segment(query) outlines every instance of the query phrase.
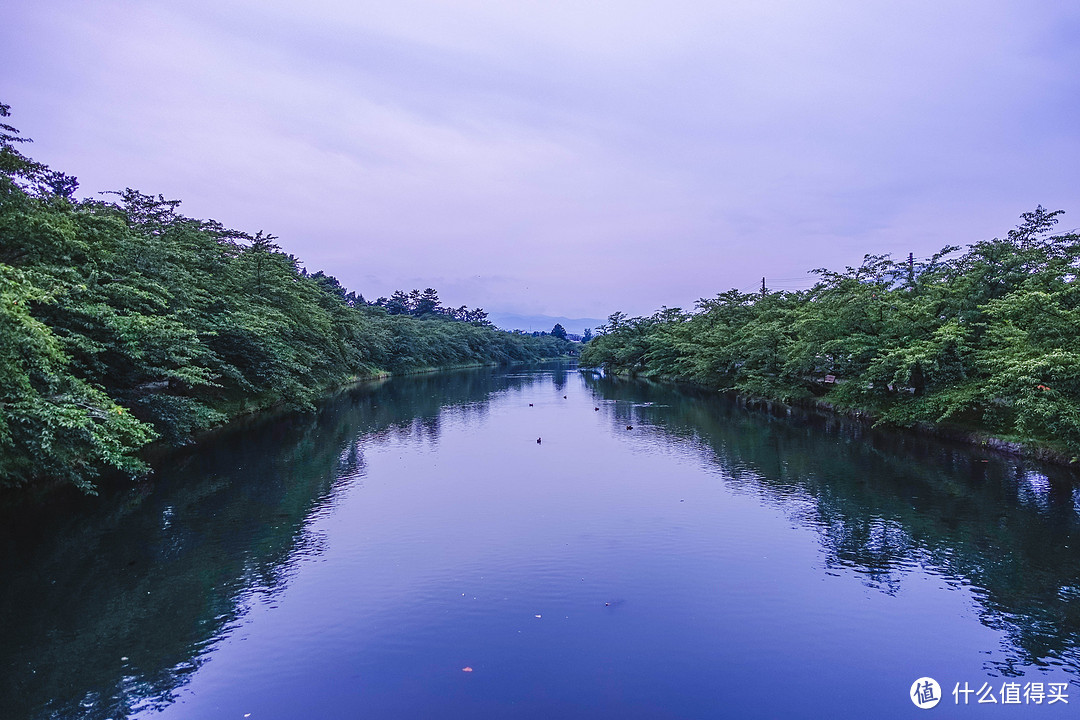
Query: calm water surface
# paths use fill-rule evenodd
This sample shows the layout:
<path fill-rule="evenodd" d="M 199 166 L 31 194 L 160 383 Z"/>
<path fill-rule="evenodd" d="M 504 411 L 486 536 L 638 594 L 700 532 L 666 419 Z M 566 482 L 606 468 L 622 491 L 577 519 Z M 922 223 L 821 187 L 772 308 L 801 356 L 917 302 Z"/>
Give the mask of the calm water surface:
<path fill-rule="evenodd" d="M 820 416 L 779 417 L 745 410 L 705 392 L 549 370 L 474 371 L 368 384 L 328 401 L 317 414 L 263 420 L 161 461 L 153 480 L 95 498 L 0 514 L 0 718 L 752 718 L 925 717 L 908 697 L 913 680 L 930 675 L 944 688 L 936 717 L 1075 717 L 1080 708 L 1080 488 L 1071 474 L 902 435 L 874 433 Z M 1001 705 L 1003 685 L 1065 682 L 1069 703 Z M 955 705 L 955 684 L 992 688 L 997 704 Z"/>

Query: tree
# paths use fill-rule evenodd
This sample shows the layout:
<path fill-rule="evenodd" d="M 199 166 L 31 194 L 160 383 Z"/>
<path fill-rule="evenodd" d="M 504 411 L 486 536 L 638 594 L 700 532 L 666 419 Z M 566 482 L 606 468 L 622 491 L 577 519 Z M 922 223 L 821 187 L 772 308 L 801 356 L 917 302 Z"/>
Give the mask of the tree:
<path fill-rule="evenodd" d="M 385 303 L 386 310 L 391 315 L 399 315 L 408 314 L 410 310 L 409 296 L 403 291 L 397 289 Z"/>
<path fill-rule="evenodd" d="M 273 242 L 278 237 L 259 231 L 251 240 L 247 253 L 254 258 L 255 272 L 255 291 L 258 295 L 263 293 L 264 285 L 264 275 L 268 265 L 269 257 L 281 248 Z"/>
<path fill-rule="evenodd" d="M 560 323 L 556 323 L 553 328 L 550 334 L 562 340 L 567 340 L 567 335 L 566 331 Z"/>
<path fill-rule="evenodd" d="M 30 138 L 21 137 L 18 129 L 0 121 L 0 173 L 32 180 L 47 170 L 45 166 L 23 155 L 17 148 L 17 144 L 33 142 Z M 10 106 L 0 102 L 0 117 L 10 117 Z"/>
<path fill-rule="evenodd" d="M 478 307 L 473 310 L 469 311 L 465 319 L 469 322 L 490 327 L 493 324 L 487 319 L 488 315 L 483 309 Z"/>
<path fill-rule="evenodd" d="M 415 294 L 415 301 L 411 311 L 413 315 L 420 316 L 439 313 L 442 309 L 437 290 L 433 288 L 426 288 L 421 294 L 414 290 L 410 295 L 411 299 Z"/>
<path fill-rule="evenodd" d="M 592 328 L 585 328 L 583 333 L 581 342 L 584 344 L 589 342 L 593 337 Z"/>

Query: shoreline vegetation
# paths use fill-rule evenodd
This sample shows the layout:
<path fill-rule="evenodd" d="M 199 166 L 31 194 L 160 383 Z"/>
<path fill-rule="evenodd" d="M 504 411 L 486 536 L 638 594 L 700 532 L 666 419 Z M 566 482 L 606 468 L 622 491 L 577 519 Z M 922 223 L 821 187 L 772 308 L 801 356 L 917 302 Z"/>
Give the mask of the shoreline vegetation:
<path fill-rule="evenodd" d="M 76 199 L 77 181 L 22 154 L 25 138 L 8 123 L 9 106 L 0 103 L 0 491 L 19 493 L 70 484 L 92 494 L 103 474 L 139 476 L 149 469 L 140 452 L 152 444 L 180 445 L 199 433 L 269 407 L 309 411 L 323 395 L 352 382 L 389 375 L 461 367 L 533 362 L 568 355 L 575 345 L 561 336 L 502 331 L 493 327 L 482 309 L 444 307 L 434 289 L 395 292 L 391 297 L 368 301 L 323 272 L 309 272 L 296 257 L 281 251 L 272 235 L 232 230 L 215 221 L 190 218 L 178 213 L 179 202 L 129 189 L 92 198 Z"/>
<path fill-rule="evenodd" d="M 1074 456 L 1048 445 L 1014 437 L 1010 438 L 957 424 L 937 424 L 925 422 L 905 426 L 881 422 L 879 417 L 862 408 L 837 405 L 820 398 L 810 398 L 783 400 L 725 390 L 719 390 L 726 399 L 745 409 L 777 417 L 789 417 L 812 414 L 837 418 L 869 428 L 909 433 L 942 441 L 976 447 L 1001 456 L 1020 457 L 1067 468 L 1080 474 L 1080 460 Z M 611 372 L 610 376 L 628 380 L 688 386 L 708 391 L 717 390 L 686 378 L 659 375 L 645 376 L 622 372 Z M 588 372 L 596 366 L 581 367 L 581 372 Z"/>
<path fill-rule="evenodd" d="M 735 395 L 748 402 L 815 408 L 859 418 L 876 426 L 903 428 L 1075 467 L 1080 456 L 1080 234 L 1053 232 L 1063 211 L 1050 212 L 1039 206 L 1004 238 L 978 242 L 963 249 L 949 245 L 926 260 L 910 257 L 897 263 L 887 255 L 866 255 L 860 265 L 840 272 L 817 268 L 818 282 L 808 290 L 748 293 L 732 290 L 698 301 L 693 312 L 665 307 L 648 317 L 631 317 L 616 311 L 583 350 L 579 365 L 621 375 L 691 383 Z"/>

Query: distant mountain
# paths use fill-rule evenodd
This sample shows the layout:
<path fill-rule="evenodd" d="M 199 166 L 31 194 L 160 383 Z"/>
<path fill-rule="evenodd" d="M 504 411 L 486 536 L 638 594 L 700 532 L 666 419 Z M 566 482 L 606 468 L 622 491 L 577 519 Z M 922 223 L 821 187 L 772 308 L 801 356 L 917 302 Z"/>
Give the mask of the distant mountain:
<path fill-rule="evenodd" d="M 598 326 L 604 324 L 607 320 L 595 318 L 570 318 L 558 316 L 536 315 L 525 315 L 493 311 L 488 313 L 488 320 L 498 327 L 505 330 L 520 330 L 528 332 L 550 332 L 556 323 L 561 324 L 568 333 L 581 335 L 585 328 L 591 328 L 594 332 Z"/>

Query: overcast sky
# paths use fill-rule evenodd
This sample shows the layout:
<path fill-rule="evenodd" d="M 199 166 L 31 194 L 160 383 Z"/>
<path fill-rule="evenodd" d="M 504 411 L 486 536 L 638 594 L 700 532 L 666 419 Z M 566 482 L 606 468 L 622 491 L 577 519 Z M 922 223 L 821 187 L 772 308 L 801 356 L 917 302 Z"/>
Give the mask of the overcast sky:
<path fill-rule="evenodd" d="M 182 212 L 250 231 L 267 230 L 311 270 L 324 269 L 371 299 L 398 289 L 437 287 L 446 303 L 513 312 L 602 317 L 617 309 L 644 315 L 663 305 L 690 308 L 695 299 L 733 287 L 806 287 L 808 268 L 857 264 L 865 252 L 926 255 L 943 246 L 1002 236 L 1036 205 L 1066 210 L 1063 229 L 1080 227 L 1080 3 L 1008 0 L 887 2 L 800 0 L 621 2 L 433 2 L 256 1 L 108 2 L 33 0 L 8 5 L 0 25 L 0 100 L 13 106 L 10 122 L 35 140 L 28 154 L 80 179 L 82 194 L 127 187 L 183 200 Z"/>

